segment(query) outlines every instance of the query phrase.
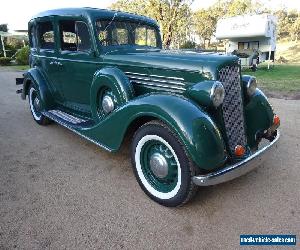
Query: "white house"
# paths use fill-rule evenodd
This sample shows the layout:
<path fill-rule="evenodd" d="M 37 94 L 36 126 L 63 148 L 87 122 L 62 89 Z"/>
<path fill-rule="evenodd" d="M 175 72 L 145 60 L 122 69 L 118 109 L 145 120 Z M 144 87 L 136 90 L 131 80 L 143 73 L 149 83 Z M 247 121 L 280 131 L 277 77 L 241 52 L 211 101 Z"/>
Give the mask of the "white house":
<path fill-rule="evenodd" d="M 238 16 L 220 19 L 217 23 L 216 34 L 216 39 L 221 40 L 226 39 L 226 52 L 229 53 L 246 54 L 250 57 L 244 57 L 244 64 L 242 58 L 242 65 L 248 64 L 248 66 L 258 65 L 257 64 L 266 60 L 274 60 L 276 48 L 276 25 L 277 21 L 276 17 L 268 14 L 264 14 L 260 15 L 248 15 Z"/>

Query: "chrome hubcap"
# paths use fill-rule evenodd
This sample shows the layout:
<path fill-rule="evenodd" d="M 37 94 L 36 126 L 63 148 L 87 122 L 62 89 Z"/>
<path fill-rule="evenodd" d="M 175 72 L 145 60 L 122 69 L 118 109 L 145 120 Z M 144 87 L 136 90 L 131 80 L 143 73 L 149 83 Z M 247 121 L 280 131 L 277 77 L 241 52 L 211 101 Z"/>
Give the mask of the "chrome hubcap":
<path fill-rule="evenodd" d="M 163 178 L 167 176 L 168 174 L 168 165 L 167 161 L 163 155 L 159 153 L 154 153 L 150 158 L 150 166 L 151 170 L 155 176 L 160 177 L 158 178 Z"/>
<path fill-rule="evenodd" d="M 102 106 L 103 110 L 105 113 L 106 114 L 107 114 L 113 111 L 114 109 L 114 102 L 111 96 L 107 95 L 106 94 L 103 98 L 102 102 Z"/>

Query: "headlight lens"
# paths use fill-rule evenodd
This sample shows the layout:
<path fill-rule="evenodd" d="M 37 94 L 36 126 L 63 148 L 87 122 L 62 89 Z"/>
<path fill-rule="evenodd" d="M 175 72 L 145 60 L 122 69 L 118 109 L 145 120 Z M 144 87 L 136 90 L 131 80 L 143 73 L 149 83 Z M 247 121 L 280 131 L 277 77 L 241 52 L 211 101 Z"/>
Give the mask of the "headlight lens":
<path fill-rule="evenodd" d="M 223 86 L 221 82 L 216 81 L 213 86 L 211 90 L 211 94 L 210 95 L 213 105 L 216 107 L 220 106 L 223 102 L 225 95 L 225 91 Z"/>
<path fill-rule="evenodd" d="M 257 87 L 257 82 L 255 77 L 250 77 L 252 78 L 249 78 L 247 85 L 247 92 L 248 96 L 252 96 L 255 92 Z"/>

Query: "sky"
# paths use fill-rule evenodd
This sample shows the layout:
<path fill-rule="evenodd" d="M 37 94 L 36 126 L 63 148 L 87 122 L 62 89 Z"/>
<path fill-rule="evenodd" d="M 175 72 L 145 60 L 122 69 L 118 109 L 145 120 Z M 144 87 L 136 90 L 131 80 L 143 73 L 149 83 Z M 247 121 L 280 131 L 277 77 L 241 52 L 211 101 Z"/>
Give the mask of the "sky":
<path fill-rule="evenodd" d="M 115 0 L 27 0 L 23 1 L 17 0 L 10 0 L 4 1 L 2 0 L 0 4 L 0 24 L 5 23 L 9 24 L 9 30 L 16 30 L 27 29 L 27 24 L 31 17 L 32 16 L 37 13 L 46 10 L 58 8 L 73 7 L 85 7 L 108 8 Z M 268 7 L 274 9 L 278 9 L 282 7 L 286 7 L 288 9 L 296 9 L 300 11 L 300 0 L 256 0 L 264 3 Z M 216 0 L 194 0 L 192 7 L 193 10 L 196 10 L 200 8 L 207 8 L 216 2 Z"/>

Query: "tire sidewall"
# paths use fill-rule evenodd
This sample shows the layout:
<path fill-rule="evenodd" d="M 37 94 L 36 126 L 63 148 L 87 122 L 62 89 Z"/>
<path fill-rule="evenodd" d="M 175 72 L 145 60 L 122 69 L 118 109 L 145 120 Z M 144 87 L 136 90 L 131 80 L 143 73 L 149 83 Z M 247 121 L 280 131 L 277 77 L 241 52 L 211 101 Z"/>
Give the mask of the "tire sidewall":
<path fill-rule="evenodd" d="M 34 120 L 40 125 L 45 125 L 47 122 L 47 118 L 40 112 L 41 113 L 37 113 L 34 107 L 33 101 L 34 102 L 33 98 L 34 92 L 39 97 L 39 101 L 41 101 L 40 99 L 40 95 L 37 87 L 33 84 L 32 83 L 29 87 L 28 92 L 28 97 L 30 109 L 31 112 Z"/>
<path fill-rule="evenodd" d="M 188 198 L 191 188 L 191 179 L 190 162 L 187 156 L 183 146 L 180 142 L 178 138 L 172 132 L 168 127 L 163 124 L 146 124 L 139 129 L 136 133 L 133 140 L 132 145 L 132 150 L 131 154 L 132 158 L 132 164 L 134 169 L 134 173 L 137 180 L 139 184 L 145 193 L 152 199 L 162 205 L 171 207 L 178 206 L 185 203 Z M 178 177 L 179 187 L 175 186 L 176 187 L 172 190 L 172 194 L 159 196 L 154 193 L 149 187 L 150 183 L 148 181 L 148 185 L 145 185 L 146 177 L 142 178 L 141 177 L 142 172 L 140 168 L 140 163 L 135 162 L 137 159 L 136 154 L 140 149 L 136 147 L 138 146 L 140 141 L 146 137 L 160 140 L 160 138 L 167 143 L 167 148 L 171 147 L 173 153 L 177 162 L 179 162 L 178 169 Z"/>

